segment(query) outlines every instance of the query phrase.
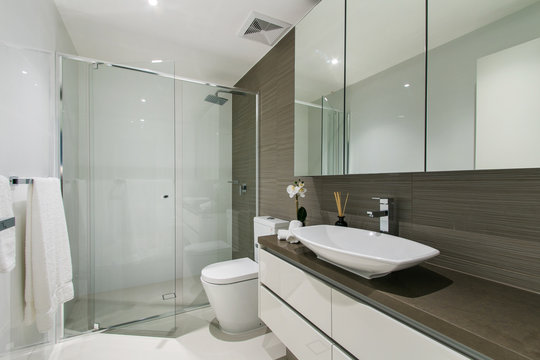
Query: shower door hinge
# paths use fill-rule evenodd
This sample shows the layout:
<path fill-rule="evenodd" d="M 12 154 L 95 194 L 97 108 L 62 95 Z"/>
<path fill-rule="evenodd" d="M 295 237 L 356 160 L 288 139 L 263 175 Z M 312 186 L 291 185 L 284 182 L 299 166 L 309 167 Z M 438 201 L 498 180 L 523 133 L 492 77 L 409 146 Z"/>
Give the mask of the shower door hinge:
<path fill-rule="evenodd" d="M 171 293 L 162 294 L 162 299 L 165 300 L 175 299 L 176 298 L 176 294 L 175 292 L 171 292 Z"/>

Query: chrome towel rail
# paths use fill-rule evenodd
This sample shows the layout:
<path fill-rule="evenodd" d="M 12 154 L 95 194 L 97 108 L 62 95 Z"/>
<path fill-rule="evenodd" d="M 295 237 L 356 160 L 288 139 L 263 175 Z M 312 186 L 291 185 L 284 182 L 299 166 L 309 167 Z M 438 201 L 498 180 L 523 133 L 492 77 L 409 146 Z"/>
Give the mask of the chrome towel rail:
<path fill-rule="evenodd" d="M 15 176 L 11 176 L 9 179 L 10 184 L 12 185 L 27 184 L 31 184 L 33 183 L 33 179 L 29 178 L 20 178 Z"/>
<path fill-rule="evenodd" d="M 0 220 L 0 231 L 2 231 L 10 228 L 15 226 L 15 218 L 13 217 L 3 220 Z"/>

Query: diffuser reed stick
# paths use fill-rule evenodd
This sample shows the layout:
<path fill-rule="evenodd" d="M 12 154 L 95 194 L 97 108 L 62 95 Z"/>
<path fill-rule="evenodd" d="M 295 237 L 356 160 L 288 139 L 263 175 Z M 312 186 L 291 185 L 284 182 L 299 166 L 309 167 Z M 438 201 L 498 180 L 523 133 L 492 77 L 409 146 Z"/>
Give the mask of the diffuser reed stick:
<path fill-rule="evenodd" d="M 349 196 L 349 194 L 348 192 L 343 206 L 342 208 L 342 204 L 341 200 L 342 194 L 339 192 L 334 192 L 334 196 L 335 198 L 336 204 L 338 211 L 338 216 L 343 217 L 345 213 L 345 211 Z"/>

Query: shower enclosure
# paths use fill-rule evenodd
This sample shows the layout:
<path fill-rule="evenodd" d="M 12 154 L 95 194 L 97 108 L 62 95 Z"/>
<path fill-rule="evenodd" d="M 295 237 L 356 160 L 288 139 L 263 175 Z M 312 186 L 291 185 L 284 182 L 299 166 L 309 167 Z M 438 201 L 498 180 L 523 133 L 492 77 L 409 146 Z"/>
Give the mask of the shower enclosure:
<path fill-rule="evenodd" d="M 61 127 L 61 161 L 64 199 L 69 232 L 74 274 L 75 299 L 64 305 L 64 321 L 65 337 L 96 329 L 131 328 L 145 329 L 145 320 L 162 319 L 151 326 L 153 330 L 168 332 L 175 326 L 175 314 L 206 306 L 208 302 L 199 279 L 202 268 L 208 264 L 233 258 L 252 255 L 252 218 L 257 215 L 256 146 L 257 122 L 257 95 L 251 92 L 190 81 L 168 74 L 174 72 L 172 67 L 165 72 L 106 63 L 69 56 L 58 56 L 58 66 L 61 70 L 59 108 Z"/>

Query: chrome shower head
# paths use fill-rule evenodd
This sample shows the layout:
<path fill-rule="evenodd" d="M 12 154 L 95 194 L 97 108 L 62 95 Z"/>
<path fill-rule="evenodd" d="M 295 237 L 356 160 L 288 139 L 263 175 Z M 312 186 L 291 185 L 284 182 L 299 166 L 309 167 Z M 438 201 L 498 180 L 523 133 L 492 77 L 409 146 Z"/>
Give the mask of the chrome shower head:
<path fill-rule="evenodd" d="M 244 92 L 240 91 L 233 90 L 229 90 L 221 89 L 223 90 L 219 90 L 213 95 L 211 94 L 206 96 L 205 101 L 216 104 L 221 105 L 225 104 L 228 100 L 228 99 L 218 96 L 219 93 L 228 93 L 228 94 L 244 96 L 246 95 Z"/>
<path fill-rule="evenodd" d="M 221 105 L 225 104 L 228 100 L 228 99 L 221 97 L 217 96 L 217 91 L 215 95 L 213 95 L 211 94 L 206 96 L 205 101 L 215 104 Z"/>

